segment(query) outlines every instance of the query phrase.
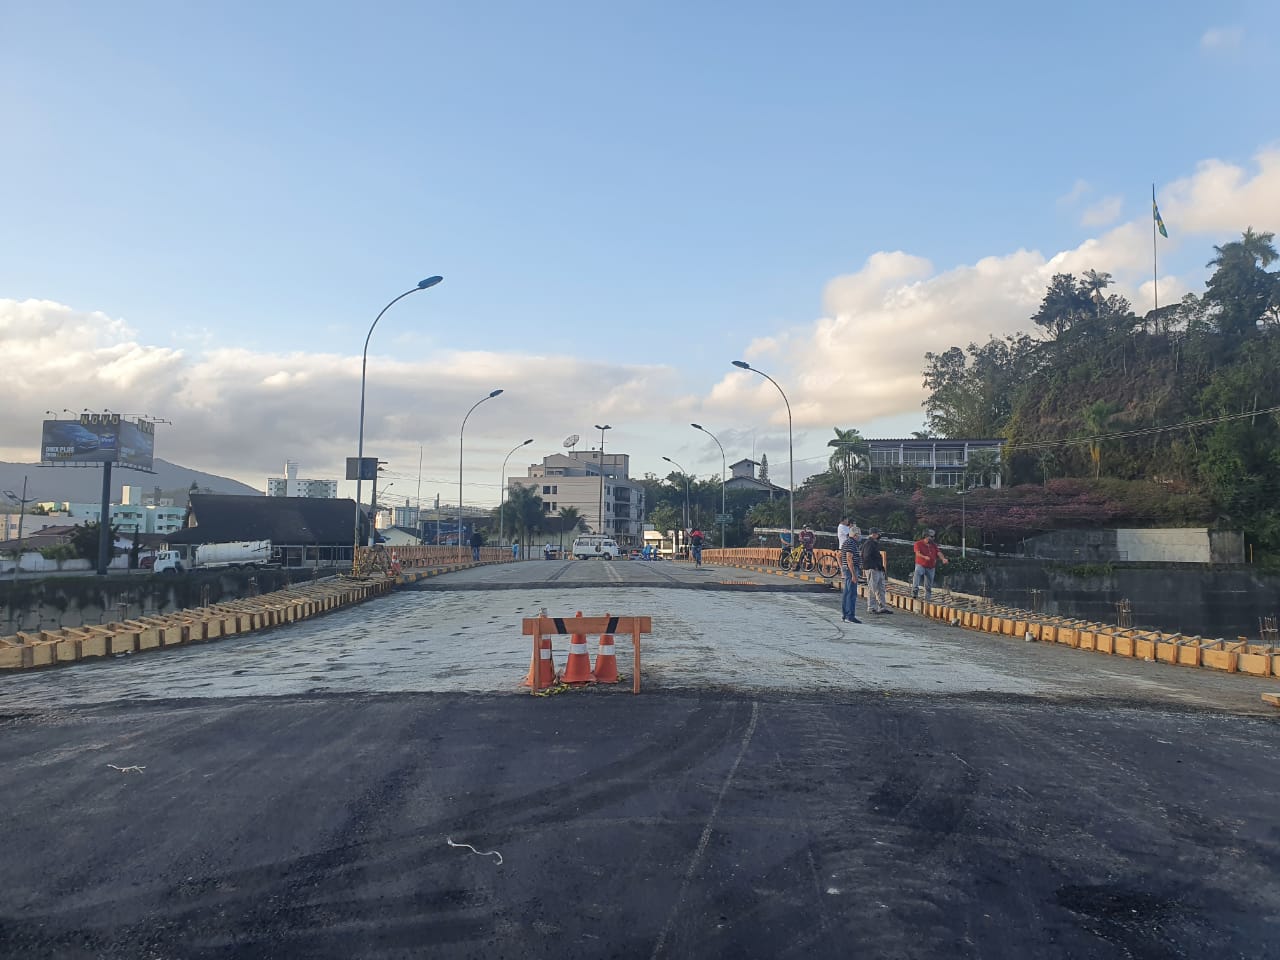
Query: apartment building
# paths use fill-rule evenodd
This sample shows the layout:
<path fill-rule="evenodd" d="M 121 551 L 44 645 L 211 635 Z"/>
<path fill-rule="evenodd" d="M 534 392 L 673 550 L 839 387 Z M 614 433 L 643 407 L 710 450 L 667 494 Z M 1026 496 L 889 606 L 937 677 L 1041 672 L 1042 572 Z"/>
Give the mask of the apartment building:
<path fill-rule="evenodd" d="M 285 477 L 267 478 L 267 496 L 280 497 L 300 497 L 330 499 L 336 499 L 338 495 L 338 480 L 302 479 L 298 478 L 299 466 L 297 461 L 285 461 Z"/>
<path fill-rule="evenodd" d="M 508 490 L 521 486 L 530 488 L 542 498 L 544 513 L 555 517 L 564 506 L 576 508 L 590 530 L 614 537 L 621 545 L 641 547 L 645 515 L 644 487 L 629 479 L 629 454 L 601 454 L 598 450 L 554 454 L 543 458 L 542 462 L 529 465 L 527 476 L 508 478 Z"/>

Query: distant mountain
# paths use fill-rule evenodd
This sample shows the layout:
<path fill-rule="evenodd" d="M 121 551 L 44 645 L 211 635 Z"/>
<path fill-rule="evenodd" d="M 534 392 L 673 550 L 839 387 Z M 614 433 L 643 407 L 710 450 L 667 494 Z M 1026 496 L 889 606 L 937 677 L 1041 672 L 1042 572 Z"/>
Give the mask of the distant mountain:
<path fill-rule="evenodd" d="M 46 467 L 36 463 L 26 464 L 0 461 L 0 492 L 9 490 L 20 496 L 24 474 L 27 478 L 27 498 L 34 497 L 41 501 L 66 501 L 96 504 L 101 499 L 102 479 L 98 465 Z M 122 486 L 129 485 L 140 487 L 149 492 L 159 486 L 164 497 L 172 497 L 177 505 L 184 505 L 192 483 L 196 483 L 202 492 L 225 494 L 262 495 L 261 491 L 235 480 L 183 467 L 157 458 L 154 462 L 154 474 L 116 467 L 112 471 L 112 502 L 120 503 Z M 6 499 L 0 505 L 9 506 Z"/>

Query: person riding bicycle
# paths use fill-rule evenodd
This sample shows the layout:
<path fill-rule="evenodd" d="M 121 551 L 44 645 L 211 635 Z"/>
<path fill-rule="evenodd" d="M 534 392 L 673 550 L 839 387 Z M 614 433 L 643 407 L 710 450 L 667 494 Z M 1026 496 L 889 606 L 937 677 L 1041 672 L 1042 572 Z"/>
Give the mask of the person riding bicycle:
<path fill-rule="evenodd" d="M 815 539 L 815 534 L 806 523 L 803 527 L 798 536 L 799 543 L 803 549 L 803 559 L 812 563 L 814 556 L 813 552 Z"/>

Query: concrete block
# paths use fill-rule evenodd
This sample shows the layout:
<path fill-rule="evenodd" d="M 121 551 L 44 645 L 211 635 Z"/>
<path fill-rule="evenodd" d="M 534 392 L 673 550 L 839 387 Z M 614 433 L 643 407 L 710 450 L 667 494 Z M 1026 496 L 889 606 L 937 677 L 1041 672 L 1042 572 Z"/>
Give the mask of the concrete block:
<path fill-rule="evenodd" d="M 137 633 L 138 650 L 143 650 L 159 648 L 161 645 L 161 632 L 159 628 L 153 627 L 147 627 Z"/>
<path fill-rule="evenodd" d="M 1271 676 L 1271 656 L 1262 654 L 1242 653 L 1238 655 L 1237 667 L 1239 672 L 1259 676 Z"/>
<path fill-rule="evenodd" d="M 1073 627 L 1059 626 L 1055 642 L 1073 647 L 1078 646 L 1078 631 Z"/>
<path fill-rule="evenodd" d="M 36 644 L 31 647 L 31 667 L 52 666 L 56 661 L 58 640 Z"/>
<path fill-rule="evenodd" d="M 1095 645 L 1094 649 L 1098 652 L 1108 654 L 1114 653 L 1114 647 L 1115 639 L 1114 635 L 1104 631 L 1095 631 L 1094 636 Z"/>
<path fill-rule="evenodd" d="M 1201 665 L 1201 658 L 1202 652 L 1200 647 L 1194 643 L 1177 646 L 1177 652 L 1176 663 L 1180 665 L 1198 667 Z"/>
<path fill-rule="evenodd" d="M 79 660 L 82 656 L 81 648 L 82 640 L 78 637 L 61 640 L 57 646 L 57 660 L 60 662 L 74 662 Z"/>
<path fill-rule="evenodd" d="M 1151 638 L 1144 638 L 1140 637 L 1134 639 L 1133 650 L 1133 657 L 1145 660 L 1156 660 L 1156 641 Z"/>
<path fill-rule="evenodd" d="M 1096 650 L 1096 631 L 1089 629 L 1079 629 L 1077 632 L 1077 645 L 1079 649 L 1088 650 Z"/>
<path fill-rule="evenodd" d="M 23 665 L 23 653 L 24 647 L 15 645 L 7 645 L 0 648 L 0 670 L 8 670 L 21 669 Z"/>

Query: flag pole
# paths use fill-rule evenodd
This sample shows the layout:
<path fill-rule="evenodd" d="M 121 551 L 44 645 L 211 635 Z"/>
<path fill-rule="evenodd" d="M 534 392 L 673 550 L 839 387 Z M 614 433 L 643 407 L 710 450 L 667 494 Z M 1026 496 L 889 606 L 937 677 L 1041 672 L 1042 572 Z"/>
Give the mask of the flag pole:
<path fill-rule="evenodd" d="M 1157 229 L 1157 223 L 1155 215 L 1156 206 L 1155 185 L 1153 182 L 1152 189 L 1153 214 L 1152 219 L 1153 255 L 1153 288 L 1154 310 L 1158 310 L 1158 260 L 1156 235 Z"/>

